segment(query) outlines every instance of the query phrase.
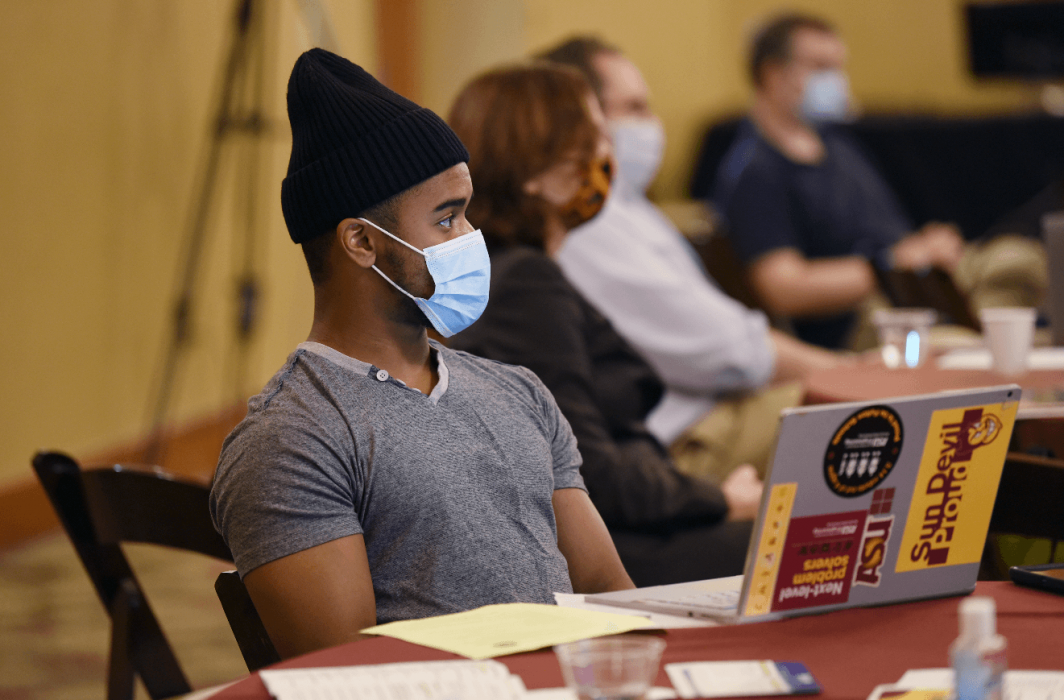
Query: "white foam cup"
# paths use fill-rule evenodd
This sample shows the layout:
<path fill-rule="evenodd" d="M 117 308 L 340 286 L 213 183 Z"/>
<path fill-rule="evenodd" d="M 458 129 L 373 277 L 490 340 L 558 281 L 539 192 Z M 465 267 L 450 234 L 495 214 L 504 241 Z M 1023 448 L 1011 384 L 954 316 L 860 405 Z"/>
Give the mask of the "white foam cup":
<path fill-rule="evenodd" d="M 1015 375 L 1024 373 L 1027 369 L 1027 363 L 1033 340 L 1035 320 L 1035 309 L 1020 307 L 982 308 L 980 315 L 985 343 L 991 354 L 993 370 L 1004 375 Z"/>

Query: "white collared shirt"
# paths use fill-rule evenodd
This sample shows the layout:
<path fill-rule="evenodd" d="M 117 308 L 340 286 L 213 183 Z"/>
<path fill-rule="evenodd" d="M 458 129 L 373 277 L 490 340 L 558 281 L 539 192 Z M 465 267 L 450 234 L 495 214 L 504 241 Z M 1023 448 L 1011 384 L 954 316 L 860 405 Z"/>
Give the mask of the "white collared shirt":
<path fill-rule="evenodd" d="M 711 409 L 721 394 L 758 388 L 768 382 L 774 372 L 775 356 L 766 317 L 726 295 L 709 279 L 686 238 L 642 193 L 634 193 L 618 182 L 600 215 L 571 232 L 556 258 L 570 282 L 612 322 L 618 332 L 651 364 L 667 385 L 667 393 L 647 419 L 648 428 L 666 445 Z"/>

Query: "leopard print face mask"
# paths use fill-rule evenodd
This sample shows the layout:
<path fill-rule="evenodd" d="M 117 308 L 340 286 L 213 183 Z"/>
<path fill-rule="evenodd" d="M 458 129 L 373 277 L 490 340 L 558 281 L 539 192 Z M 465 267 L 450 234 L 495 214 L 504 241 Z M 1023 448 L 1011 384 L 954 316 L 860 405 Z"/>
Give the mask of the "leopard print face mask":
<path fill-rule="evenodd" d="M 612 164 L 608 157 L 595 160 L 588 164 L 583 181 L 580 188 L 570 201 L 562 207 L 560 212 L 563 224 L 570 230 L 594 218 L 602 209 L 609 193 L 612 179 Z"/>

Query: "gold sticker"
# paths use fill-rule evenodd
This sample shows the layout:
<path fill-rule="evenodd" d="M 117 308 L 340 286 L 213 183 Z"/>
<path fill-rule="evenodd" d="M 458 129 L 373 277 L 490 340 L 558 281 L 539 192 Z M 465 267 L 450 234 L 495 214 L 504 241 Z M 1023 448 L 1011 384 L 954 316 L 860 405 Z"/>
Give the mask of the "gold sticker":
<path fill-rule="evenodd" d="M 979 562 L 981 558 L 1018 404 L 1013 402 L 979 407 L 942 410 L 933 413 L 905 526 L 895 572 L 904 572 L 944 566 Z"/>
<path fill-rule="evenodd" d="M 748 617 L 763 615 L 770 612 L 781 557 L 797 489 L 797 483 L 784 483 L 772 486 L 765 515 L 752 576 L 748 590 L 744 615 Z"/>

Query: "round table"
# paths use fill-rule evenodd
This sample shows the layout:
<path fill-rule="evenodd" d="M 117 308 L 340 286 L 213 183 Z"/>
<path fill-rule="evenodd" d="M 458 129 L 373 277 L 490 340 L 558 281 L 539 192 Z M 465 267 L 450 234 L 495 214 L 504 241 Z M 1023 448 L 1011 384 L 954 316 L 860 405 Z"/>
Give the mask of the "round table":
<path fill-rule="evenodd" d="M 1007 377 L 990 370 L 946 370 L 928 366 L 912 369 L 889 369 L 881 365 L 854 365 L 812 373 L 806 380 L 806 404 L 866 401 L 943 391 L 1003 385 L 1014 383 L 1020 385 L 1026 394 L 1031 395 L 1064 390 L 1064 370 L 1037 370 L 1013 377 Z"/>
<path fill-rule="evenodd" d="M 957 634 L 958 597 L 872 608 L 853 609 L 780 621 L 728 626 L 669 630 L 663 634 L 667 644 L 656 685 L 670 686 L 663 664 L 704 660 L 770 660 L 803 662 L 824 688 L 819 700 L 864 700 L 877 684 L 896 682 L 907 669 L 948 666 L 947 648 Z M 975 594 L 993 596 L 997 602 L 999 632 L 1009 640 L 1008 660 L 1010 668 L 1064 670 L 1064 597 L 1016 586 L 1009 582 L 978 582 Z M 388 638 L 370 638 L 316 652 L 277 664 L 274 668 L 300 668 L 435 660 L 460 658 L 452 654 Z M 498 658 L 531 689 L 563 686 L 554 652 L 545 650 Z M 268 700 L 268 694 L 257 673 L 213 695 L 212 700 Z"/>

